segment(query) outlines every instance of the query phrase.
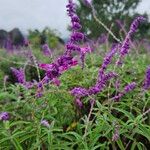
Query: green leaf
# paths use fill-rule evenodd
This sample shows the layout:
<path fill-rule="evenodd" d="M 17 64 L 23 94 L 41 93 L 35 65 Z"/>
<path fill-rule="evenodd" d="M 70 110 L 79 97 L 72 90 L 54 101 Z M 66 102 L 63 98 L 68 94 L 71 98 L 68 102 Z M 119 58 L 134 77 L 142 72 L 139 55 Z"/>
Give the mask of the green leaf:
<path fill-rule="evenodd" d="M 127 116 L 130 120 L 134 120 L 135 117 L 129 112 L 125 110 L 118 108 L 114 108 L 114 107 L 112 108 L 118 111 L 123 113 L 123 115 L 124 113 L 126 117 Z"/>
<path fill-rule="evenodd" d="M 23 150 L 22 146 L 21 146 L 16 138 L 13 138 L 12 141 L 13 145 L 15 146 L 16 150 Z"/>
<path fill-rule="evenodd" d="M 118 139 L 117 142 L 118 145 L 121 150 L 125 150 L 125 147 L 124 147 L 122 142 L 121 139 Z"/>

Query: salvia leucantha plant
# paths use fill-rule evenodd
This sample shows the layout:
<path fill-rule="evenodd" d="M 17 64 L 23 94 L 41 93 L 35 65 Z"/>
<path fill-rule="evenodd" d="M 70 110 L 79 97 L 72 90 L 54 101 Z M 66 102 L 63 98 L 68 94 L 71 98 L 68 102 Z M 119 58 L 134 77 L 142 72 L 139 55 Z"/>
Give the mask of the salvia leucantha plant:
<path fill-rule="evenodd" d="M 95 58 L 102 58 L 98 54 L 94 55 L 94 51 L 86 42 L 86 35 L 81 32 L 82 25 L 80 23 L 80 19 L 76 12 L 76 5 L 73 0 L 69 0 L 68 5 L 66 6 L 68 15 L 71 20 L 71 34 L 69 39 L 65 46 L 65 50 L 63 54 L 49 63 L 42 63 L 37 60 L 30 50 L 30 61 L 33 61 L 38 74 L 39 81 L 27 81 L 26 76 L 25 67 L 17 69 L 11 66 L 12 74 L 16 77 L 17 84 L 6 87 L 8 77 L 4 79 L 4 89 L 1 90 L 0 99 L 0 149 L 12 149 L 16 150 L 33 149 L 51 150 L 56 149 L 63 149 L 67 150 L 74 149 L 84 150 L 112 149 L 114 150 L 119 149 L 123 150 L 128 149 L 148 149 L 150 145 L 150 107 L 150 67 L 145 67 L 147 62 L 140 68 L 136 69 L 136 67 L 139 67 L 145 57 L 140 57 L 130 56 L 132 38 L 141 23 L 145 22 L 145 18 L 141 16 L 137 17 L 132 23 L 128 32 L 123 42 L 113 43 L 110 49 L 102 59 L 101 63 L 96 66 L 89 67 L 90 60 L 94 61 Z M 52 57 L 52 53 L 48 46 L 44 44 L 43 49 L 43 55 Z M 91 1 L 85 0 L 85 5 L 94 9 Z M 141 68 L 145 74 L 142 79 L 138 77 L 141 73 Z M 109 31 L 110 35 L 116 39 L 111 30 Z M 40 70 L 45 72 L 41 77 Z M 106 30 L 110 30 L 105 25 L 103 25 Z M 137 75 L 134 70 L 139 73 Z"/>

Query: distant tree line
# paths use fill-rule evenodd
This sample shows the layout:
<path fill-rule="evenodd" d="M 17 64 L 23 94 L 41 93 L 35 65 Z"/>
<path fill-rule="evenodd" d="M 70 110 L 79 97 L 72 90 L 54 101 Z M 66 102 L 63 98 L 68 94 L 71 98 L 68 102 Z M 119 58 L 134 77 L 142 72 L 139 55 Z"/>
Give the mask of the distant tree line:
<path fill-rule="evenodd" d="M 8 32 L 4 30 L 1 29 L 0 32 L 0 48 L 2 48 L 13 49 L 14 47 L 17 48 L 21 46 L 24 46 L 24 37 L 20 30 L 18 28 L 14 28 L 14 29 Z"/>
<path fill-rule="evenodd" d="M 121 28 L 119 24 L 117 23 L 120 23 L 123 27 L 125 29 L 128 31 L 129 27 L 131 23 L 135 17 L 140 15 L 142 14 L 138 14 L 135 10 L 141 0 L 92 0 L 92 4 L 95 10 L 95 13 L 98 18 L 99 19 L 109 28 L 111 29 L 116 36 L 120 38 L 122 36 L 123 36 L 119 31 Z M 103 33 L 104 33 L 108 32 L 101 26 L 96 22 L 91 12 L 91 8 L 84 2 L 87 0 L 78 0 L 77 12 L 80 17 L 81 21 L 82 26 L 83 24 L 82 31 L 86 33 L 88 37 L 97 38 Z M 145 38 L 150 36 L 150 24 L 148 21 L 148 16 L 146 13 L 142 15 L 146 17 L 144 18 L 147 18 L 147 23 L 140 26 L 139 31 L 136 38 L 140 38 L 141 37 Z"/>
<path fill-rule="evenodd" d="M 19 49 L 21 47 L 26 46 L 30 43 L 31 46 L 35 48 L 39 48 L 43 45 L 45 44 L 49 44 L 47 45 L 52 48 L 56 47 L 59 43 L 64 44 L 63 38 L 62 40 L 54 31 L 47 27 L 40 31 L 38 29 L 30 30 L 29 29 L 28 34 L 26 38 L 21 31 L 20 32 L 19 28 L 15 28 L 8 32 L 6 30 L 2 29 L 0 31 L 0 48 L 11 49 Z"/>

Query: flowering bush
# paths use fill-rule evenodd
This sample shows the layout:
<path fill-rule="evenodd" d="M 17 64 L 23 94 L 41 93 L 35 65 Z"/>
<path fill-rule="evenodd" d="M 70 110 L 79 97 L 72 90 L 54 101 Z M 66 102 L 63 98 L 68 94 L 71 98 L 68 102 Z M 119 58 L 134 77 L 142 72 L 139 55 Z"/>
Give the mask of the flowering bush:
<path fill-rule="evenodd" d="M 124 41 L 120 43 L 113 44 L 104 42 L 97 50 L 92 50 L 89 44 L 85 43 L 86 36 L 80 32 L 81 27 L 80 20 L 76 13 L 76 4 L 71 0 L 67 6 L 67 12 L 71 19 L 71 23 L 72 31 L 71 36 L 65 47 L 65 52 L 60 56 L 50 61 L 48 57 L 43 54 L 42 59 L 37 59 L 35 53 L 30 50 L 29 56 L 26 63 L 22 64 L 20 68 L 11 67 L 12 73 L 16 79 L 16 84 L 11 84 L 7 85 L 7 79 L 5 76 L 0 94 L 0 149 L 18 149 L 16 150 L 28 149 L 91 149 L 95 150 L 100 149 L 148 149 L 150 138 L 150 128 L 149 124 L 150 118 L 150 95 L 149 91 L 150 87 L 149 68 L 145 68 L 150 62 L 148 54 L 139 54 L 135 53 L 135 49 L 132 50 L 131 45 L 132 36 L 137 29 L 139 24 L 144 21 L 144 17 L 139 17 L 134 20 Z M 37 79 L 28 80 L 26 66 L 32 66 L 37 75 Z M 91 5 L 90 1 L 87 1 L 88 5 Z M 46 58 L 45 62 L 41 61 Z"/>

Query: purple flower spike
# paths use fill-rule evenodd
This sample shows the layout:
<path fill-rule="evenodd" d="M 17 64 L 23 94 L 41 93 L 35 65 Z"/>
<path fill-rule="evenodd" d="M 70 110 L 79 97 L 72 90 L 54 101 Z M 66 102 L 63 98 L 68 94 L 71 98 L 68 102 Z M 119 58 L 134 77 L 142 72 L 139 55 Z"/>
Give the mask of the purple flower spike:
<path fill-rule="evenodd" d="M 129 34 L 135 33 L 138 28 L 139 24 L 144 21 L 146 21 L 146 19 L 142 16 L 140 16 L 136 18 L 131 25 L 130 28 Z"/>
<path fill-rule="evenodd" d="M 118 47 L 118 45 L 117 44 L 113 44 L 111 49 L 106 55 L 103 61 L 103 62 L 102 66 L 99 70 L 98 80 L 101 80 L 103 78 L 104 74 L 104 72 L 109 64 L 111 63 L 112 59 L 115 54 Z"/>
<path fill-rule="evenodd" d="M 127 37 L 124 42 L 121 49 L 120 53 L 122 57 L 126 55 L 126 53 L 127 55 L 130 48 L 130 39 Z"/>
<path fill-rule="evenodd" d="M 71 94 L 75 96 L 75 97 L 79 97 L 77 98 L 83 97 L 88 95 L 88 91 L 84 88 L 79 87 L 77 88 L 73 88 L 75 89 L 71 90 Z"/>
<path fill-rule="evenodd" d="M 149 66 L 146 71 L 146 74 L 144 84 L 144 89 L 146 90 L 150 89 L 150 66 Z"/>
<path fill-rule="evenodd" d="M 120 93 L 114 97 L 113 100 L 116 100 L 114 101 L 119 102 L 121 98 L 122 98 L 124 94 L 122 93 Z"/>
<path fill-rule="evenodd" d="M 124 90 L 117 95 L 113 98 L 112 99 L 118 102 L 118 100 L 119 102 L 121 98 L 126 94 L 131 91 L 135 89 L 136 85 L 136 83 L 134 82 L 131 83 L 125 86 Z"/>
<path fill-rule="evenodd" d="M 118 61 L 115 63 L 118 65 L 122 64 L 122 58 L 123 58 L 129 53 L 130 45 L 130 41 L 133 34 L 134 33 L 135 33 L 140 23 L 146 20 L 144 17 L 140 16 L 141 17 L 137 17 L 132 23 L 130 27 L 130 29 L 125 39 L 122 44 L 120 51 L 120 57 Z"/>
<path fill-rule="evenodd" d="M 11 68 L 11 69 L 16 78 L 18 82 L 22 84 L 25 83 L 25 77 L 24 70 L 22 68 L 18 69 L 16 69 L 12 67 Z"/>
<path fill-rule="evenodd" d="M 72 17 L 76 11 L 76 7 L 74 2 L 73 4 L 73 0 L 69 0 L 69 4 L 65 7 L 67 8 L 68 15 Z"/>
<path fill-rule="evenodd" d="M 46 126 L 44 127 L 49 127 L 50 125 L 47 120 L 41 120 L 41 125 Z"/>
<path fill-rule="evenodd" d="M 76 51 L 80 52 L 81 49 L 80 48 L 78 45 L 71 43 L 67 43 L 66 46 L 67 50 L 72 51 Z"/>
<path fill-rule="evenodd" d="M 90 53 L 91 52 L 91 48 L 88 46 L 84 47 L 81 48 L 80 57 L 82 64 L 82 70 L 84 67 L 85 61 L 85 57 L 86 53 Z"/>
<path fill-rule="evenodd" d="M 127 93 L 131 91 L 136 87 L 136 83 L 134 82 L 131 83 L 126 86 L 125 85 L 124 92 Z"/>
<path fill-rule="evenodd" d="M 7 112 L 4 112 L 0 113 L 0 120 L 4 121 L 9 120 L 10 117 L 8 113 Z"/>

